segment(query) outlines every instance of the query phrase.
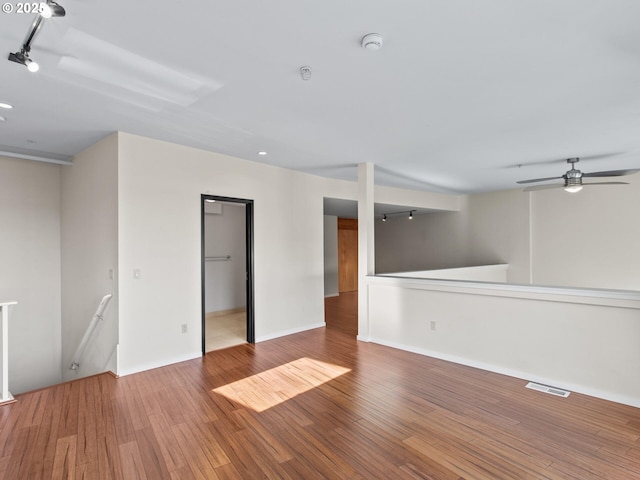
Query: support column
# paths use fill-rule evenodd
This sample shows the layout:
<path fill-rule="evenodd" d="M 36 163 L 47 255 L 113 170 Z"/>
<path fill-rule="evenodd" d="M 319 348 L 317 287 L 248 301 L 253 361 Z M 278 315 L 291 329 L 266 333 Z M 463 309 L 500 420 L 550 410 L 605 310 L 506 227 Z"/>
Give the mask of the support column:
<path fill-rule="evenodd" d="M 368 287 L 366 277 L 375 273 L 374 208 L 374 165 L 370 163 L 363 163 L 358 165 L 358 287 L 358 340 L 369 341 Z"/>

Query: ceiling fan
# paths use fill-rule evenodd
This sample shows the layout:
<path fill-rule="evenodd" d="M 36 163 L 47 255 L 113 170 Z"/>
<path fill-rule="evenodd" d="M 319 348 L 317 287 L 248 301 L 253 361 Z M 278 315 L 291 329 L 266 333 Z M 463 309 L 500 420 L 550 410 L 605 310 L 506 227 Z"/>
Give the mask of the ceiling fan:
<path fill-rule="evenodd" d="M 612 185 L 629 184 L 626 182 L 599 182 L 583 183 L 583 178 L 612 177 L 628 175 L 638 172 L 640 169 L 631 169 L 604 171 L 588 173 L 584 173 L 577 169 L 575 165 L 579 160 L 579 158 L 570 158 L 565 161 L 572 166 L 566 173 L 558 177 L 553 177 L 541 178 L 518 181 L 517 184 L 525 184 L 563 179 L 564 184 L 550 184 L 527 187 L 524 191 L 530 191 L 557 188 L 563 188 L 570 193 L 575 193 L 582 190 L 583 186 L 596 185 Z"/>

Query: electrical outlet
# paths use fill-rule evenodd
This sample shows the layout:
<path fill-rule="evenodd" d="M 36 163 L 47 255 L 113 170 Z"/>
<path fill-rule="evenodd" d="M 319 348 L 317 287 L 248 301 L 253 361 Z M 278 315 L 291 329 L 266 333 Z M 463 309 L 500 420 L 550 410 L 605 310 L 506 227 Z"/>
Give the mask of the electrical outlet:
<path fill-rule="evenodd" d="M 188 325 L 186 324 L 182 324 L 181 327 L 181 333 L 185 334 L 186 332 L 187 334 L 188 329 Z"/>
<path fill-rule="evenodd" d="M 430 329 L 433 331 L 437 330 L 436 329 L 436 321 L 431 321 L 430 324 Z"/>

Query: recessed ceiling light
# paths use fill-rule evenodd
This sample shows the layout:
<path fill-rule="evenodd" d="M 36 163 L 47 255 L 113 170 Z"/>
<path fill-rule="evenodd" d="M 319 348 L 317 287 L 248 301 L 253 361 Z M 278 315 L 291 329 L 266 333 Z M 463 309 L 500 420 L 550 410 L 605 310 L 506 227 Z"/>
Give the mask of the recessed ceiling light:
<path fill-rule="evenodd" d="M 8 109 L 12 109 L 13 107 L 12 105 L 5 103 L 1 103 L 0 101 L 0 108 Z"/>
<path fill-rule="evenodd" d="M 267 152 L 265 151 L 258 151 L 257 153 L 262 156 L 267 155 Z"/>

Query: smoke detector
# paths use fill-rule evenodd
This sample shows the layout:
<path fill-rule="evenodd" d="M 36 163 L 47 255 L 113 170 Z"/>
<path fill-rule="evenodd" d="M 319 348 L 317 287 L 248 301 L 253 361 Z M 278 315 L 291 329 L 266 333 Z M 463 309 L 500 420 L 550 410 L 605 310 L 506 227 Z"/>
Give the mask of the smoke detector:
<path fill-rule="evenodd" d="M 365 35 L 362 39 L 361 43 L 362 47 L 368 50 L 378 50 L 382 47 L 383 43 L 383 39 L 381 35 L 376 33 L 372 33 Z"/>
<path fill-rule="evenodd" d="M 301 78 L 306 81 L 310 80 L 311 76 L 312 70 L 310 66 L 301 66 L 299 70 Z"/>

